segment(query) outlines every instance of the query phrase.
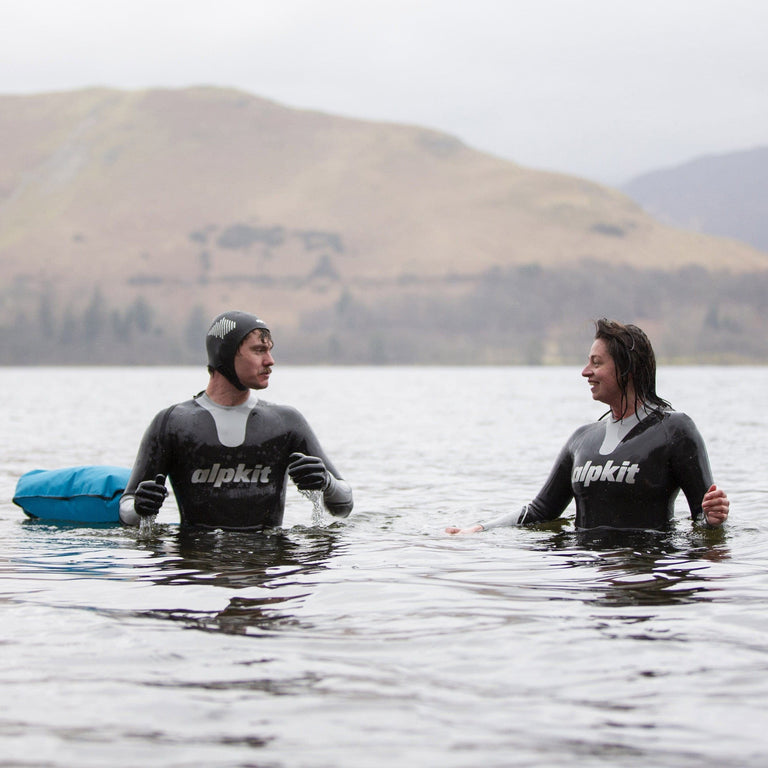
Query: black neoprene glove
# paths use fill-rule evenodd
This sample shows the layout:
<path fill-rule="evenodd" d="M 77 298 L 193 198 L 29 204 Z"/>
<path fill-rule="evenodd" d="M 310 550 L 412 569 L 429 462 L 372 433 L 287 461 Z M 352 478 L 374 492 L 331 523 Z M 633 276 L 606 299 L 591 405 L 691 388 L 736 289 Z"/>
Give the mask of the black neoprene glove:
<path fill-rule="evenodd" d="M 323 462 L 320 458 L 299 453 L 294 453 L 289 456 L 290 463 L 287 469 L 289 476 L 300 490 L 325 490 L 330 482 L 330 475 Z"/>
<path fill-rule="evenodd" d="M 155 480 L 147 480 L 139 483 L 134 494 L 134 509 L 139 516 L 153 515 L 157 514 L 168 492 L 165 486 L 165 475 L 157 475 Z"/>

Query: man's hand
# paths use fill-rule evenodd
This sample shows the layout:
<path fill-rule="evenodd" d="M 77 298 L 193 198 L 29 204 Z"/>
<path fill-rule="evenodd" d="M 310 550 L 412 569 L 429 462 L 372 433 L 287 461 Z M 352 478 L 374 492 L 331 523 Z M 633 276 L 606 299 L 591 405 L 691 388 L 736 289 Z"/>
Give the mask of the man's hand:
<path fill-rule="evenodd" d="M 155 480 L 149 480 L 143 481 L 138 485 L 134 494 L 134 508 L 137 514 L 141 516 L 153 515 L 157 514 L 168 492 L 165 486 L 165 475 L 157 475 Z"/>
<path fill-rule="evenodd" d="M 299 490 L 325 490 L 330 482 L 330 475 L 323 462 L 320 458 L 299 453 L 294 453 L 289 456 L 290 463 L 287 468 L 288 474 Z"/>

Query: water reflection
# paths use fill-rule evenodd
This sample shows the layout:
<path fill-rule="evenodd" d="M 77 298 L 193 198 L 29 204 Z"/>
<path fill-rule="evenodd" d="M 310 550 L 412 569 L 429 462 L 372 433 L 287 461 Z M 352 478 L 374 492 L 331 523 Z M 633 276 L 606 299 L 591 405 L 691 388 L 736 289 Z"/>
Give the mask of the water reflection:
<path fill-rule="evenodd" d="M 45 577 L 57 577 L 63 579 L 74 579 L 87 577 L 112 578 L 119 567 L 114 559 L 115 551 L 124 548 L 125 543 L 120 526 L 116 524 L 90 524 L 86 527 L 76 523 L 46 521 L 29 518 L 18 522 L 20 534 L 8 537 L 4 557 L 0 559 L 0 574 L 25 574 L 32 578 Z"/>
<path fill-rule="evenodd" d="M 587 569 L 586 575 L 577 579 L 580 586 L 589 588 L 579 596 L 587 602 L 608 606 L 628 606 L 635 605 L 658 606 L 688 603 L 711 598 L 714 587 L 710 573 L 710 564 L 731 558 L 723 529 L 680 532 L 673 529 L 668 531 L 625 531 L 606 529 L 597 529 L 587 531 L 560 530 L 547 539 L 542 548 L 550 555 L 555 555 L 559 565 L 581 570 Z"/>
<path fill-rule="evenodd" d="M 302 627 L 293 611 L 311 591 L 314 576 L 328 568 L 328 562 L 338 548 L 337 532 L 330 526 L 325 527 L 255 533 L 231 531 L 204 531 L 180 529 L 144 544 L 153 552 L 142 580 L 149 580 L 157 585 L 182 587 L 206 585 L 233 590 L 242 590 L 244 594 L 231 597 L 226 609 L 214 612 L 169 609 L 148 611 L 142 614 L 180 622 L 191 628 L 235 634 L 248 634 Z"/>

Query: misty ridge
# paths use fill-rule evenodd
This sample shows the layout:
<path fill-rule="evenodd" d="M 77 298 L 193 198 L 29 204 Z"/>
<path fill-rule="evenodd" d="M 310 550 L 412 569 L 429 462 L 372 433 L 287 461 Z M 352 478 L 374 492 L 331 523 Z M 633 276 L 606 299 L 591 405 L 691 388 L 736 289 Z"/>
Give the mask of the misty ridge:
<path fill-rule="evenodd" d="M 292 109 L 229 88 L 129 91 L 98 89 L 31 96 L 0 96 L 0 265 L 1 363 L 6 364 L 205 364 L 204 335 L 211 317 L 229 307 L 256 312 L 273 327 L 279 364 L 580 364 L 599 316 L 640 324 L 650 335 L 662 363 L 767 363 L 768 253 L 765 209 L 768 148 L 713 158 L 639 177 L 621 191 L 569 176 L 537 171 L 473 150 L 453 137 L 416 126 L 381 124 Z"/>
<path fill-rule="evenodd" d="M 655 170 L 639 176 L 622 186 L 622 190 L 642 205 L 644 209 L 661 220 L 685 228 L 709 234 L 738 239 L 768 253 L 768 147 L 759 147 L 727 154 L 700 157 L 673 168 Z"/>

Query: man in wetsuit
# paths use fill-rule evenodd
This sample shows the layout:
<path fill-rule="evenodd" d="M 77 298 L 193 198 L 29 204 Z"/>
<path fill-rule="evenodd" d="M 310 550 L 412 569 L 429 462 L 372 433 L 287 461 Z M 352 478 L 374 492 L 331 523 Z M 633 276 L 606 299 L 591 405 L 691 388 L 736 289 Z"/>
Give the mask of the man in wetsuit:
<path fill-rule="evenodd" d="M 170 480 L 178 505 L 182 524 L 222 529 L 258 529 L 282 525 L 288 476 L 300 490 L 321 490 L 326 509 L 336 517 L 348 517 L 353 505 L 351 489 L 328 459 L 308 423 L 295 408 L 263 402 L 252 391 L 267 388 L 273 364 L 271 334 L 263 320 L 246 312 L 228 311 L 215 318 L 206 337 L 209 379 L 206 390 L 190 400 L 173 405 L 157 414 L 143 437 L 128 485 L 120 503 L 120 521 L 127 525 L 137 525 L 143 515 L 156 515 L 166 495 L 165 476 Z"/>
<path fill-rule="evenodd" d="M 450 527 L 445 530 L 450 534 L 475 532 L 505 525 L 523 525 L 552 520 L 560 516 L 572 500 L 576 500 L 576 528 L 666 529 L 672 520 L 675 500 L 681 488 L 685 494 L 692 518 L 711 527 L 720 526 L 728 518 L 729 504 L 726 494 L 714 485 L 704 442 L 691 419 L 684 414 L 671 411 L 669 403 L 658 396 L 655 390 L 655 356 L 647 336 L 637 327 L 603 319 L 597 322 L 595 339 L 582 374 L 590 385 L 593 399 L 606 403 L 612 409 L 601 421 L 578 428 L 564 446 L 547 481 L 535 499 L 523 508 L 465 529 Z"/>

